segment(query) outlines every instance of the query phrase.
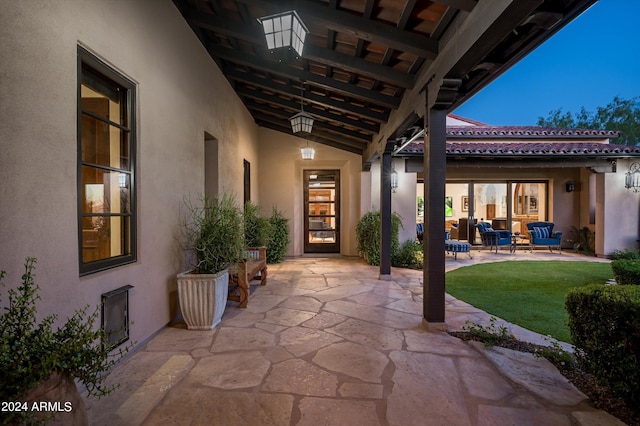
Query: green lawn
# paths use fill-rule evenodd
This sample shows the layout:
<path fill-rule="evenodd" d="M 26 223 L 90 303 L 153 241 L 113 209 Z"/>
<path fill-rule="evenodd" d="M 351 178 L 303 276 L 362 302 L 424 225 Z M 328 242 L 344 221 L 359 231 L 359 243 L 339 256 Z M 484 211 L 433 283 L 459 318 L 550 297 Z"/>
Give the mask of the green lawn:
<path fill-rule="evenodd" d="M 446 290 L 451 295 L 502 319 L 539 333 L 552 336 L 564 342 L 572 342 L 567 326 L 568 315 L 564 307 L 565 297 L 569 288 L 583 286 L 595 283 L 604 283 L 613 276 L 610 265 L 606 263 L 571 261 L 510 261 L 504 262 L 481 264 L 461 268 L 446 273 Z"/>

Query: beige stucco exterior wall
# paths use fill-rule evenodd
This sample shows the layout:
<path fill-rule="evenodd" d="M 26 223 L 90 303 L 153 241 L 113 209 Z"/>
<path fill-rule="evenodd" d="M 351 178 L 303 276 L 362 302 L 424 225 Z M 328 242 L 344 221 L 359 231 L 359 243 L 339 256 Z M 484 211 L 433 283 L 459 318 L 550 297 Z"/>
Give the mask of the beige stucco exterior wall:
<path fill-rule="evenodd" d="M 306 143 L 305 139 L 263 128 L 259 132 L 260 141 L 259 152 L 261 165 L 259 175 L 260 203 L 266 214 L 270 214 L 272 206 L 276 206 L 290 219 L 291 239 L 287 256 L 301 256 L 304 252 L 303 169 L 339 169 L 341 177 L 341 254 L 351 256 L 356 256 L 355 228 L 360 216 L 360 189 L 362 166 L 361 156 L 341 150 L 311 142 L 316 151 L 314 160 L 302 160 L 300 150 Z"/>
<path fill-rule="evenodd" d="M 57 311 L 63 319 L 79 307 L 99 304 L 101 294 L 127 284 L 135 286 L 130 292 L 131 338 L 139 343 L 165 325 L 174 313 L 175 274 L 186 268 L 185 257 L 176 240 L 183 196 L 201 194 L 204 189 L 204 131 L 219 141 L 219 187 L 242 196 L 243 157 L 251 162 L 254 186 L 259 178 L 257 127 L 232 89 L 170 0 L 145 1 L 119 0 L 86 0 L 80 1 L 31 0 L 22 2 L 3 2 L 0 17 L 0 123 L 0 267 L 8 270 L 7 283 L 17 285 L 25 256 L 38 257 L 37 279 L 42 290 L 41 316 Z M 138 159 L 137 163 L 138 211 L 138 262 L 81 278 L 78 271 L 77 186 L 77 47 L 79 43 L 137 83 Z"/>
<path fill-rule="evenodd" d="M 400 158 L 392 158 L 393 167 L 398 174 L 398 187 L 395 193 L 392 193 L 392 211 L 398 214 L 402 219 L 402 226 L 399 232 L 399 241 L 401 246 L 406 240 L 416 240 L 416 201 L 418 193 L 416 184 L 417 180 L 417 173 L 405 173 L 404 159 Z M 380 162 L 378 161 L 372 164 L 367 183 L 372 188 L 368 207 L 363 209 L 363 214 L 369 211 L 380 209 L 380 195 L 381 179 L 380 175 L 381 171 Z"/>
<path fill-rule="evenodd" d="M 615 250 L 621 250 L 629 248 L 637 248 L 640 235 L 640 194 L 625 189 L 625 175 L 632 161 L 620 159 L 617 163 L 617 172 L 597 175 L 596 185 L 598 189 L 596 197 L 596 255 L 605 257 Z M 597 237 L 600 235 L 606 235 L 604 239 Z"/>

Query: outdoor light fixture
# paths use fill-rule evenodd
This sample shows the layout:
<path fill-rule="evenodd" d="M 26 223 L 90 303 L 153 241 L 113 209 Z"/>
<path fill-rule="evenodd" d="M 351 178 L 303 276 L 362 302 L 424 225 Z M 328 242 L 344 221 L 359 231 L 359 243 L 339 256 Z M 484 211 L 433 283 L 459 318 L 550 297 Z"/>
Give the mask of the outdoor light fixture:
<path fill-rule="evenodd" d="M 398 173 L 396 172 L 394 167 L 392 165 L 392 170 L 390 174 L 391 188 L 393 193 L 395 193 L 397 188 L 398 188 Z"/>
<path fill-rule="evenodd" d="M 290 118 L 291 127 L 294 134 L 302 132 L 307 133 L 311 133 L 313 128 L 314 118 L 310 115 L 304 112 L 303 105 L 304 85 L 303 83 L 301 91 L 301 112 L 298 113 Z"/>
<path fill-rule="evenodd" d="M 625 189 L 633 189 L 634 192 L 640 192 L 640 163 L 635 162 L 630 165 L 629 171 L 625 175 Z"/>
<path fill-rule="evenodd" d="M 570 181 L 566 183 L 566 192 L 570 193 L 571 192 L 575 191 L 576 183 L 572 181 Z"/>
<path fill-rule="evenodd" d="M 307 140 L 307 146 L 301 148 L 301 153 L 303 161 L 304 160 L 313 160 L 315 155 L 315 149 L 309 146 L 309 142 Z"/>
<path fill-rule="evenodd" d="M 298 57 L 302 56 L 303 47 L 306 35 L 309 31 L 298 15 L 294 10 L 259 18 L 258 20 L 262 25 L 267 43 L 268 49 L 273 53 L 275 49 L 286 48 L 289 50 L 293 50 L 297 53 Z"/>

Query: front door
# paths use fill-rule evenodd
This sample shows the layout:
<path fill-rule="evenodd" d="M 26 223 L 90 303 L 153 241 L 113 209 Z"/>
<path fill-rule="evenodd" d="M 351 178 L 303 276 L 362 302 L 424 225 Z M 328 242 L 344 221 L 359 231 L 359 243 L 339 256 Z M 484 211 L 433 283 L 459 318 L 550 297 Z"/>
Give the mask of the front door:
<path fill-rule="evenodd" d="M 304 170 L 304 233 L 305 237 L 304 248 L 306 253 L 340 253 L 340 175 L 339 170 Z"/>

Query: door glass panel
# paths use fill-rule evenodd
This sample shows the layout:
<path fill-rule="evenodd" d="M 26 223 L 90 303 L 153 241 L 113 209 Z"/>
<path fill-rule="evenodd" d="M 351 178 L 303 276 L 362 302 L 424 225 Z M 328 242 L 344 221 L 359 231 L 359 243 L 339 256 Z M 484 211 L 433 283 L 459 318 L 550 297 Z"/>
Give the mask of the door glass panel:
<path fill-rule="evenodd" d="M 473 200 L 476 222 L 486 222 L 490 223 L 492 228 L 498 230 L 510 230 L 507 214 L 507 183 L 475 183 L 473 186 Z M 475 236 L 475 243 L 480 243 L 480 236 L 476 231 Z"/>
<path fill-rule="evenodd" d="M 537 183 L 513 182 L 512 187 L 513 192 L 512 199 L 512 214 L 513 222 L 519 224 L 518 230 L 514 228 L 513 232 L 519 232 L 526 236 L 527 227 L 527 223 L 547 220 L 547 183 Z"/>
<path fill-rule="evenodd" d="M 305 252 L 339 252 L 339 184 L 338 171 L 326 170 L 322 171 L 305 171 L 305 235 Z"/>
<path fill-rule="evenodd" d="M 445 230 L 450 233 L 450 239 L 461 240 L 467 240 L 469 233 L 468 225 L 469 221 L 469 184 L 465 183 L 447 183 L 445 195 Z"/>

